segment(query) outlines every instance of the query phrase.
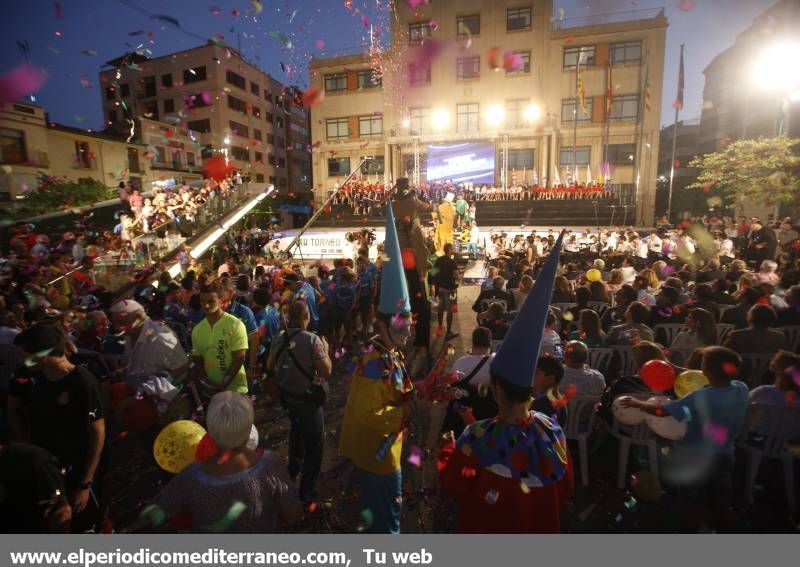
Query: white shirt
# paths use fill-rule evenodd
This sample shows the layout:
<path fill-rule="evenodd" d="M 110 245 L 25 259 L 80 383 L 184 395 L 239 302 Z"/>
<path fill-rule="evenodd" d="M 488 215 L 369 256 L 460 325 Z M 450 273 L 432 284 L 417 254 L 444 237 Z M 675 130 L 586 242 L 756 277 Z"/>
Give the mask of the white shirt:
<path fill-rule="evenodd" d="M 654 234 L 651 234 L 647 239 L 649 251 L 655 252 L 660 254 L 662 250 L 662 245 L 663 243 L 661 238 Z"/>
<path fill-rule="evenodd" d="M 124 355 L 128 361 L 127 373 L 129 377 L 141 380 L 159 372 L 172 371 L 184 365 L 188 362 L 187 356 L 176 335 L 166 324 L 147 318 L 143 324 L 142 329 L 136 343 L 132 344 L 130 337 L 126 336 L 126 340 Z"/>
<path fill-rule="evenodd" d="M 456 360 L 452 367 L 452 371 L 458 371 L 463 373 L 465 377 L 471 373 L 483 358 L 483 355 L 472 355 L 468 354 L 463 356 Z M 489 360 L 487 360 L 476 374 L 469 382 L 471 386 L 476 387 L 484 385 L 489 385 L 490 381 L 490 368 L 494 354 L 491 354 Z"/>
<path fill-rule="evenodd" d="M 543 333 L 539 355 L 539 356 L 548 355 L 548 354 L 552 356 L 555 354 L 555 347 L 561 344 L 561 340 L 557 332 L 545 329 Z"/>
<path fill-rule="evenodd" d="M 718 251 L 719 249 L 719 255 L 722 256 L 733 258 L 734 256 L 733 250 L 734 246 L 732 240 L 728 238 L 721 241 L 717 241 Z"/>
<path fill-rule="evenodd" d="M 645 259 L 648 257 L 648 245 L 646 241 L 640 240 L 638 245 L 637 256 L 637 257 Z"/>
<path fill-rule="evenodd" d="M 479 239 L 480 231 L 478 227 L 477 226 L 473 226 L 470 230 L 470 243 L 477 244 Z"/>
<path fill-rule="evenodd" d="M 624 266 L 620 268 L 623 274 L 623 283 L 628 284 L 632 283 L 634 281 L 637 274 L 635 269 L 631 266 Z"/>

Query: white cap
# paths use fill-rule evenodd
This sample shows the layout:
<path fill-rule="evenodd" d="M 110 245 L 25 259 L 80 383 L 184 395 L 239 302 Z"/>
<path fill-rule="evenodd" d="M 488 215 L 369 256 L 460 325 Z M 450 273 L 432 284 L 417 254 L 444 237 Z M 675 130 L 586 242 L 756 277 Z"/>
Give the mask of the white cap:
<path fill-rule="evenodd" d="M 113 305 L 110 310 L 110 313 L 115 314 L 130 314 L 138 312 L 145 312 L 144 308 L 141 304 L 136 301 L 132 300 L 121 300 Z"/>

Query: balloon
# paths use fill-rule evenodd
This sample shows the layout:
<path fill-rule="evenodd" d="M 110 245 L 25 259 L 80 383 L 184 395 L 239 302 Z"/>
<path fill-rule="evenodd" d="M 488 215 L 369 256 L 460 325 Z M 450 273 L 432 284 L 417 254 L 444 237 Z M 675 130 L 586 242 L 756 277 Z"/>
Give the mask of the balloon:
<path fill-rule="evenodd" d="M 215 442 L 209 433 L 206 433 L 198 445 L 195 454 L 195 461 L 205 461 L 216 453 L 217 449 Z"/>
<path fill-rule="evenodd" d="M 621 403 L 623 399 L 630 399 L 630 396 L 620 396 L 613 401 L 612 406 L 612 412 L 617 421 L 625 425 L 637 425 L 641 423 L 645 420 L 646 416 L 645 412 L 637 408 L 631 407 L 622 407 Z"/>
<path fill-rule="evenodd" d="M 502 67 L 502 52 L 501 48 L 497 47 L 493 47 L 488 50 L 487 57 L 488 64 L 490 69 L 496 70 Z"/>
<path fill-rule="evenodd" d="M 311 87 L 302 93 L 302 99 L 304 107 L 311 108 L 315 106 L 324 100 L 324 93 L 319 89 L 315 87 Z"/>
<path fill-rule="evenodd" d="M 674 385 L 674 391 L 678 397 L 682 397 L 694 391 L 709 385 L 709 381 L 701 371 L 697 370 L 688 370 L 681 373 L 676 379 Z"/>
<path fill-rule="evenodd" d="M 602 280 L 602 273 L 597 269 L 592 268 L 586 272 L 586 279 L 590 282 L 596 282 Z"/>
<path fill-rule="evenodd" d="M 632 475 L 631 482 L 634 493 L 639 499 L 649 502 L 656 502 L 661 498 L 662 492 L 662 488 L 658 477 L 651 472 L 646 470 L 641 470 Z"/>
<path fill-rule="evenodd" d="M 153 447 L 153 455 L 158 465 L 166 471 L 176 474 L 180 473 L 185 467 L 194 462 L 197 449 L 206 432 L 204 428 L 195 422 L 187 420 L 179 420 L 168 425 L 158 434 Z"/>
<path fill-rule="evenodd" d="M 685 435 L 687 431 L 687 423 L 678 421 L 674 418 L 670 416 L 662 417 L 651 415 L 647 415 L 646 420 L 649 427 L 658 436 L 675 441 L 682 439 Z"/>
<path fill-rule="evenodd" d="M 115 382 L 110 387 L 111 398 L 116 401 L 120 401 L 132 395 L 132 392 L 127 383 L 123 381 Z"/>
<path fill-rule="evenodd" d="M 666 391 L 673 387 L 676 377 L 675 369 L 672 365 L 665 361 L 654 359 L 645 363 L 640 370 L 640 375 L 645 384 L 654 391 Z"/>
<path fill-rule="evenodd" d="M 124 429 L 135 432 L 141 432 L 146 430 L 152 426 L 157 422 L 159 416 L 158 411 L 154 404 L 149 399 L 135 399 L 125 406 L 121 413 L 121 424 Z"/>
<path fill-rule="evenodd" d="M 204 161 L 204 172 L 207 177 L 214 180 L 219 181 L 224 180 L 231 169 L 222 155 L 216 155 Z"/>

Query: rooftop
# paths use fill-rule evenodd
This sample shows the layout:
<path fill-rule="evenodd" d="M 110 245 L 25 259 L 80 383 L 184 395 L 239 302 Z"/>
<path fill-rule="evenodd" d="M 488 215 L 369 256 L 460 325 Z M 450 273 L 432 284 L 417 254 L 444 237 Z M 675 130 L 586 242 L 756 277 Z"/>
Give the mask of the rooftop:
<path fill-rule="evenodd" d="M 665 19 L 665 12 L 664 8 L 653 8 L 649 9 L 632 10 L 562 19 L 563 20 L 555 19 L 552 25 L 554 31 L 585 27 L 598 26 L 634 22 L 640 22 L 648 20 Z"/>

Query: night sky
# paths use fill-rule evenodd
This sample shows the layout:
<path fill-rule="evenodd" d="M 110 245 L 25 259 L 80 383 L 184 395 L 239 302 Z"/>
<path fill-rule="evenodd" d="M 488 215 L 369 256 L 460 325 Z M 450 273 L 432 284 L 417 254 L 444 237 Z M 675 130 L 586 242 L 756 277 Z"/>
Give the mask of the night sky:
<path fill-rule="evenodd" d="M 235 47 L 241 41 L 243 55 L 282 82 L 303 85 L 307 83 L 307 63 L 312 55 L 325 56 L 355 49 L 369 42 L 369 23 L 388 41 L 389 16 L 379 7 L 389 0 L 352 0 L 349 10 L 342 0 L 263 0 L 258 15 L 251 0 L 48 0 L 2 0 L 4 10 L 0 19 L 0 74 L 5 74 L 23 61 L 16 41 L 27 41 L 30 46 L 30 61 L 49 72 L 49 80 L 36 95 L 36 101 L 46 109 L 54 121 L 79 127 L 98 129 L 103 127 L 97 72 L 105 62 L 143 44 L 155 57 L 194 47 L 214 36 Z M 686 43 L 686 104 L 681 118 L 698 118 L 702 107 L 703 69 L 717 54 L 732 45 L 736 35 L 751 24 L 754 17 L 776 2 L 772 0 L 557 0 L 567 18 L 630 10 L 641 10 L 666 6 L 669 21 L 662 115 L 662 124 L 672 123 L 674 113 L 671 104 L 675 97 L 680 43 Z M 150 15 L 174 17 L 181 29 L 177 29 Z M 292 42 L 289 46 L 279 34 L 269 32 L 280 32 Z"/>

